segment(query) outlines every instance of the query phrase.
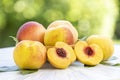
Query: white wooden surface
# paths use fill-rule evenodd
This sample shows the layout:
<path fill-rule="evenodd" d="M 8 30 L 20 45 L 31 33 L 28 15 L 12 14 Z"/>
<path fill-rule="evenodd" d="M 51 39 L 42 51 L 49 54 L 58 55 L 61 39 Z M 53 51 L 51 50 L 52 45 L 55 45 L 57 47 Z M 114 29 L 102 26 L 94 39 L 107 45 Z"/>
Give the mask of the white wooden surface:
<path fill-rule="evenodd" d="M 40 69 L 36 72 L 29 74 L 27 74 L 25 75 L 19 73 L 21 72 L 17 71 L 12 71 L 4 72 L 0 72 L 0 80 L 120 80 L 120 66 L 112 66 L 99 64 L 99 65 L 92 67 L 84 67 L 83 64 L 80 63 L 76 61 L 76 62 L 73 63 L 69 68 L 65 69 L 62 70 L 53 68 L 49 63 L 47 63 L 43 66 L 44 67 Z M 13 58 L 13 51 L 14 47 L 9 47 L 11 48 L 1 48 L 0 51 L 0 67 L 5 66 L 14 66 L 15 64 Z M 115 56 L 119 57 L 119 59 L 111 61 L 113 62 L 111 63 L 115 63 L 120 62 L 120 50 L 120 45 L 115 45 L 115 49 L 113 57 L 114 56 Z"/>

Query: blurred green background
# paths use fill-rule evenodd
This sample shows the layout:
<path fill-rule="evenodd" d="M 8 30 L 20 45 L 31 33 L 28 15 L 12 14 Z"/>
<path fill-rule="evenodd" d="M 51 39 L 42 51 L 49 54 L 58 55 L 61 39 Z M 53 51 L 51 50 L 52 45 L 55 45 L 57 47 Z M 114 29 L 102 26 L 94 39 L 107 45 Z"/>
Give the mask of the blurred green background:
<path fill-rule="evenodd" d="M 0 48 L 12 46 L 16 45 L 15 44 L 15 42 L 8 36 L 16 36 L 17 31 L 22 24 L 28 21 L 36 21 L 42 24 L 47 28 L 48 25 L 55 20 L 61 20 L 61 19 L 70 21 L 78 31 L 79 33 L 79 38 L 81 38 L 85 36 L 88 36 L 92 34 L 102 34 L 106 35 L 110 37 L 115 41 L 118 41 L 119 43 L 120 35 L 120 14 L 119 16 L 120 8 L 120 0 L 0 0 Z"/>

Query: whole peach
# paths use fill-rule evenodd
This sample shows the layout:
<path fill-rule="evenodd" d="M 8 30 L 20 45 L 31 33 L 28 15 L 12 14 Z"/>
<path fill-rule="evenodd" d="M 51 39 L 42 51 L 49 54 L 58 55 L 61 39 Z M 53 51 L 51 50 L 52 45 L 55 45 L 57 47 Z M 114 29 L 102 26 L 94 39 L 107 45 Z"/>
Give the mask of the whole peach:
<path fill-rule="evenodd" d="M 71 32 L 73 36 L 74 41 L 75 43 L 78 39 L 78 33 L 76 29 L 72 24 L 72 23 L 66 20 L 58 20 L 54 21 L 49 25 L 47 29 L 54 28 L 59 26 L 63 26 L 68 28 Z"/>
<path fill-rule="evenodd" d="M 70 45 L 72 45 L 74 42 L 74 40 L 72 32 L 67 28 L 63 26 L 58 26 L 60 27 L 51 28 L 47 30 L 46 30 L 44 38 L 44 44 L 47 46 L 54 46 L 56 42 L 61 41 L 59 42 L 64 42 Z"/>
<path fill-rule="evenodd" d="M 16 64 L 20 69 L 38 69 L 43 66 L 43 65 L 46 61 L 46 48 L 41 42 L 35 41 L 25 40 L 20 41 L 16 46 L 15 45 L 13 57 Z"/>
<path fill-rule="evenodd" d="M 44 41 L 44 34 L 46 30 L 43 25 L 37 22 L 33 21 L 30 21 L 25 23 L 18 29 L 17 34 L 17 36 L 16 36 L 18 40 L 19 41 L 26 40 L 30 40 L 39 41 L 43 43 Z"/>

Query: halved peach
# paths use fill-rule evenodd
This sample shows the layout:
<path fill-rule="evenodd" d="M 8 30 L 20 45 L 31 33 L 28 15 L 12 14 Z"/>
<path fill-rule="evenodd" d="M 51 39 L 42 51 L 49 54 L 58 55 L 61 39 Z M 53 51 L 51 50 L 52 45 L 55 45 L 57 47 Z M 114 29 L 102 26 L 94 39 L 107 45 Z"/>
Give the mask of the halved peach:
<path fill-rule="evenodd" d="M 76 57 L 74 52 L 72 48 L 72 47 L 67 44 L 63 42 L 57 42 L 55 45 L 55 47 L 49 48 L 47 52 L 48 61 L 54 66 L 54 67 L 63 69 L 66 68 L 72 63 L 76 60 Z"/>
<path fill-rule="evenodd" d="M 107 60 L 108 59 L 113 55 L 114 51 L 114 45 L 112 39 L 108 38 L 107 36 L 97 35 L 92 35 L 88 37 L 87 40 L 88 44 L 95 44 L 99 45 L 102 49 L 103 53 L 103 60 Z"/>
<path fill-rule="evenodd" d="M 102 60 L 103 58 L 103 54 L 102 50 L 99 46 L 95 44 L 90 44 L 90 46 L 87 42 L 83 41 L 78 41 L 75 45 L 74 50 L 78 60 L 86 65 L 95 65 L 99 64 Z"/>

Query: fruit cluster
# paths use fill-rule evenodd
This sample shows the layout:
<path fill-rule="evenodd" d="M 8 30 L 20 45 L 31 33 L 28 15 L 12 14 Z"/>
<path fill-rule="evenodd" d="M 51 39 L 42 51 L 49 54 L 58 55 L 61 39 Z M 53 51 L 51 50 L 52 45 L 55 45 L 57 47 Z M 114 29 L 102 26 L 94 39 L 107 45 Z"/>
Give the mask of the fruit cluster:
<path fill-rule="evenodd" d="M 50 64 L 57 68 L 63 69 L 66 68 L 75 61 L 78 60 L 84 64 L 87 65 L 96 65 L 100 63 L 101 61 L 109 59 L 112 55 L 114 50 L 114 46 L 112 40 L 109 38 L 102 36 L 97 35 L 93 35 L 89 37 L 84 41 L 80 40 L 78 40 L 78 33 L 77 31 L 69 21 L 62 20 L 59 20 L 52 22 L 47 28 L 46 30 L 43 26 L 43 25 L 37 22 L 33 21 L 27 22 L 20 27 L 17 32 L 17 38 L 19 42 L 16 45 L 14 49 L 14 60 L 17 66 L 21 69 L 38 69 L 42 67 L 47 60 L 51 63 Z"/>

